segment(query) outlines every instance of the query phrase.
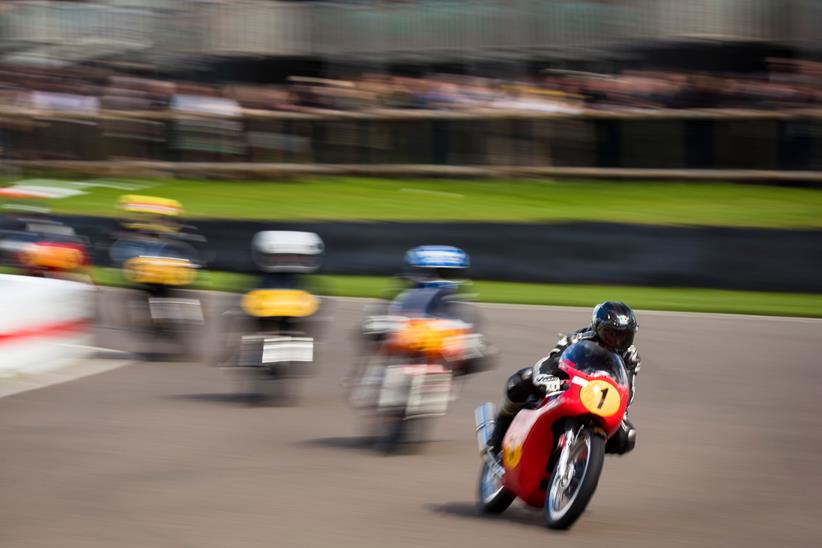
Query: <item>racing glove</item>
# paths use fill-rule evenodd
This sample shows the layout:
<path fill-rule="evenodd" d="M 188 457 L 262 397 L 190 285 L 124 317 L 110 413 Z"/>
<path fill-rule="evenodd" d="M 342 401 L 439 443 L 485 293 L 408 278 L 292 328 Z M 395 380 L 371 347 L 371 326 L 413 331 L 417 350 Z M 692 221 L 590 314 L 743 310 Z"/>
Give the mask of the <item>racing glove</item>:
<path fill-rule="evenodd" d="M 559 377 L 553 375 L 542 373 L 540 373 L 533 376 L 533 384 L 547 394 L 559 391 L 562 385 Z"/>

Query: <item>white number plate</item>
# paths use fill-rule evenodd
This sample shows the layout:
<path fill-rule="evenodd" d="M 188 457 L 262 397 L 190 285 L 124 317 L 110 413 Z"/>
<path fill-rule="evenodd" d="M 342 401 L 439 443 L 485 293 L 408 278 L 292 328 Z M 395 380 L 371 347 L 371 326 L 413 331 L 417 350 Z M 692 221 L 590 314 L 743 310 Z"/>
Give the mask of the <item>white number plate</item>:
<path fill-rule="evenodd" d="M 203 322 L 203 316 L 200 301 L 196 299 L 164 298 L 150 298 L 149 302 L 151 317 L 156 320 L 173 320 L 195 322 Z"/>
<path fill-rule="evenodd" d="M 313 338 L 301 337 L 278 337 L 264 339 L 262 359 L 263 364 L 291 362 L 313 362 Z"/>
<path fill-rule="evenodd" d="M 407 415 L 445 415 L 451 395 L 451 372 L 441 372 L 415 376 L 412 382 L 406 411 Z"/>
<path fill-rule="evenodd" d="M 378 404 L 380 408 L 391 408 L 404 407 L 407 416 L 442 415 L 446 413 L 451 395 L 451 372 L 440 368 L 433 368 L 428 365 L 393 365 L 386 368 L 385 375 L 381 389 Z"/>

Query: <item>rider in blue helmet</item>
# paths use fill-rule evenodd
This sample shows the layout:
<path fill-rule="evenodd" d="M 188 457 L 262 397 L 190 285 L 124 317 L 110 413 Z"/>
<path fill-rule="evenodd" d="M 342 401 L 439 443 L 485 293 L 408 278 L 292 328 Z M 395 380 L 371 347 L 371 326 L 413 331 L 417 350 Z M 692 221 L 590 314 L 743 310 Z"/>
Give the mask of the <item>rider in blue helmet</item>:
<path fill-rule="evenodd" d="M 478 333 L 480 320 L 478 310 L 460 298 L 460 292 L 468 282 L 467 276 L 470 260 L 466 252 L 454 246 L 440 245 L 421 245 L 408 250 L 405 255 L 403 272 L 398 276 L 404 282 L 399 292 L 391 296 L 387 302 L 370 307 L 368 317 L 360 329 L 361 353 L 363 357 L 355 366 L 350 378 L 358 377 L 368 356 L 372 355 L 392 329 L 393 319 L 397 317 L 433 317 L 459 320 L 473 327 Z M 461 365 L 460 374 L 478 371 L 489 367 L 490 357 L 484 356 Z"/>
<path fill-rule="evenodd" d="M 411 312 L 428 316 L 455 318 L 462 318 L 467 313 L 464 304 L 455 296 L 467 281 L 466 275 L 470 264 L 469 256 L 462 250 L 454 246 L 436 245 L 423 245 L 408 250 L 404 258 L 404 271 L 402 276 L 408 284 L 391 302 L 388 308 L 389 314 L 404 315 Z"/>
<path fill-rule="evenodd" d="M 404 276 L 414 288 L 441 288 L 455 290 L 466 280 L 466 273 L 471 264 L 468 256 L 463 250 L 453 246 L 437 245 L 421 245 L 407 251 L 404 260 L 405 271 Z"/>

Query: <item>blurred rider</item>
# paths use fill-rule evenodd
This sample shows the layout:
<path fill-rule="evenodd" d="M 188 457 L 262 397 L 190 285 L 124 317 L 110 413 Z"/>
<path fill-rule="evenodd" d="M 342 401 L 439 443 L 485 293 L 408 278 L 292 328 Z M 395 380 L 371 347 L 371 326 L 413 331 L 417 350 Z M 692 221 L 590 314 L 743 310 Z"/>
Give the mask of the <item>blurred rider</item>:
<path fill-rule="evenodd" d="M 471 262 L 468 256 L 463 250 L 453 246 L 435 245 L 422 245 L 408 250 L 405 255 L 403 271 L 398 277 L 402 284 L 401 290 L 386 303 L 373 306 L 363 327 L 362 334 L 366 341 L 381 341 L 388 333 L 392 317 L 411 315 L 462 319 L 468 323 L 474 323 L 471 311 L 459 298 L 459 293 L 468 282 L 466 274 Z"/>
<path fill-rule="evenodd" d="M 468 311 L 458 296 L 468 284 L 467 273 L 470 266 L 470 257 L 461 249 L 453 246 L 431 245 L 423 245 L 411 249 L 406 252 L 402 277 L 408 285 L 393 301 L 389 309 L 400 314 L 404 308 L 428 316 L 436 316 L 464 319 L 471 324 L 473 319 L 465 317 Z"/>
<path fill-rule="evenodd" d="M 470 265 L 470 260 L 467 254 L 461 249 L 453 246 L 437 245 L 421 245 L 407 251 L 404 260 L 404 271 L 402 277 L 406 279 L 412 288 L 446 289 L 455 293 L 461 286 L 467 282 L 466 275 Z"/>
<path fill-rule="evenodd" d="M 637 327 L 635 315 L 629 306 L 621 302 L 607 301 L 596 306 L 593 311 L 591 324 L 562 338 L 547 356 L 538 361 L 535 365 L 515 372 L 507 381 L 505 396 L 496 420 L 496 425 L 488 444 L 488 450 L 497 455 L 501 450 L 503 438 L 517 413 L 531 400 L 542 398 L 546 394 L 559 390 L 566 374 L 558 368 L 559 358 L 564 350 L 578 341 L 587 340 L 596 342 L 608 350 L 618 354 L 623 360 L 629 379 L 629 405 L 633 400 L 635 392 L 635 378 L 640 368 L 640 357 L 633 343 Z M 627 413 L 618 431 L 608 441 L 605 452 L 621 454 L 631 451 L 635 447 L 636 430 L 627 417 Z"/>
<path fill-rule="evenodd" d="M 300 289 L 308 291 L 309 280 L 308 275 L 314 273 L 318 269 L 324 248 L 321 238 L 313 232 L 287 231 L 261 231 L 256 234 L 252 243 L 253 260 L 262 273 L 257 289 Z"/>
<path fill-rule="evenodd" d="M 114 241 L 110 249 L 110 256 L 115 265 L 121 267 L 130 259 L 140 256 L 171 257 L 185 258 L 201 266 L 204 261 L 204 252 L 205 238 L 193 231 L 193 227 L 181 223 L 182 207 L 177 200 L 152 196 L 136 195 L 125 195 L 120 197 L 118 205 L 122 215 L 120 220 L 121 230 L 111 235 Z"/>
<path fill-rule="evenodd" d="M 471 326 L 476 334 L 479 330 L 479 317 L 475 309 L 461 298 L 464 289 L 469 283 L 466 275 L 471 262 L 464 250 L 453 246 L 437 245 L 423 245 L 408 250 L 405 255 L 403 272 L 399 277 L 403 282 L 404 288 L 386 304 L 373 306 L 361 329 L 362 353 L 366 360 L 360 360 L 351 378 L 357 379 L 367 358 L 373 354 L 391 332 L 398 317 L 423 317 L 459 320 Z M 454 373 L 458 375 L 472 373 L 489 367 L 490 353 L 466 360 L 455 367 Z"/>
<path fill-rule="evenodd" d="M 237 345 L 247 333 L 265 331 L 272 332 L 276 330 L 282 331 L 297 330 L 314 338 L 318 336 L 321 323 L 317 308 L 320 304 L 312 275 L 319 268 L 324 245 L 320 237 L 312 232 L 290 231 L 260 231 L 255 234 L 251 244 L 252 259 L 259 273 L 245 293 L 242 307 L 225 312 L 225 340 L 220 351 L 215 354 L 216 362 L 223 365 L 245 364 L 242 351 Z M 313 302 L 300 314 L 268 314 L 272 311 L 266 307 L 266 299 L 255 301 L 254 295 L 266 293 L 270 290 L 284 290 L 295 295 L 295 306 L 300 307 L 300 303 Z"/>
<path fill-rule="evenodd" d="M 255 234 L 252 243 L 252 253 L 255 264 L 261 272 L 247 296 L 261 291 L 272 290 L 284 290 L 300 296 L 295 298 L 301 303 L 310 302 L 315 304 L 306 307 L 311 311 L 294 315 L 256 316 L 256 329 L 263 330 L 277 329 L 282 330 L 295 330 L 315 338 L 321 336 L 320 329 L 323 324 L 321 312 L 321 302 L 316 296 L 318 292 L 317 285 L 312 275 L 318 270 L 324 249 L 323 241 L 317 233 L 298 231 L 262 231 Z"/>
<path fill-rule="evenodd" d="M 182 213 L 182 206 L 177 200 L 153 196 L 133 195 L 124 195 L 119 198 L 118 206 L 122 214 L 121 223 L 123 229 L 136 233 L 157 234 L 170 234 L 178 232 L 181 227 L 179 219 Z"/>

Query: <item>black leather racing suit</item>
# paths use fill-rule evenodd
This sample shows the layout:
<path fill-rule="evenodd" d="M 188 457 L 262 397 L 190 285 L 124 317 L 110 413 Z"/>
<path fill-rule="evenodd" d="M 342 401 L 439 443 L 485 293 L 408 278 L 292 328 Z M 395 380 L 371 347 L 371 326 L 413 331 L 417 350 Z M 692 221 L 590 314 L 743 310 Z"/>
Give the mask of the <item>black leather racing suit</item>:
<path fill-rule="evenodd" d="M 499 451 L 504 435 L 516 414 L 532 399 L 538 399 L 544 396 L 544 389 L 533 382 L 536 375 L 544 374 L 562 377 L 566 376 L 558 367 L 561 353 L 571 345 L 581 340 L 599 341 L 591 326 L 586 326 L 560 339 L 554 348 L 534 365 L 517 371 L 507 380 L 505 396 L 497 417 L 496 427 L 488 444 L 492 450 Z M 627 418 L 627 412 L 619 431 L 608 441 L 605 452 L 622 454 L 632 450 L 635 442 L 635 430 Z M 628 374 L 630 395 L 629 406 L 635 394 L 635 378 L 640 369 L 640 356 L 633 345 L 620 354 Z"/>

